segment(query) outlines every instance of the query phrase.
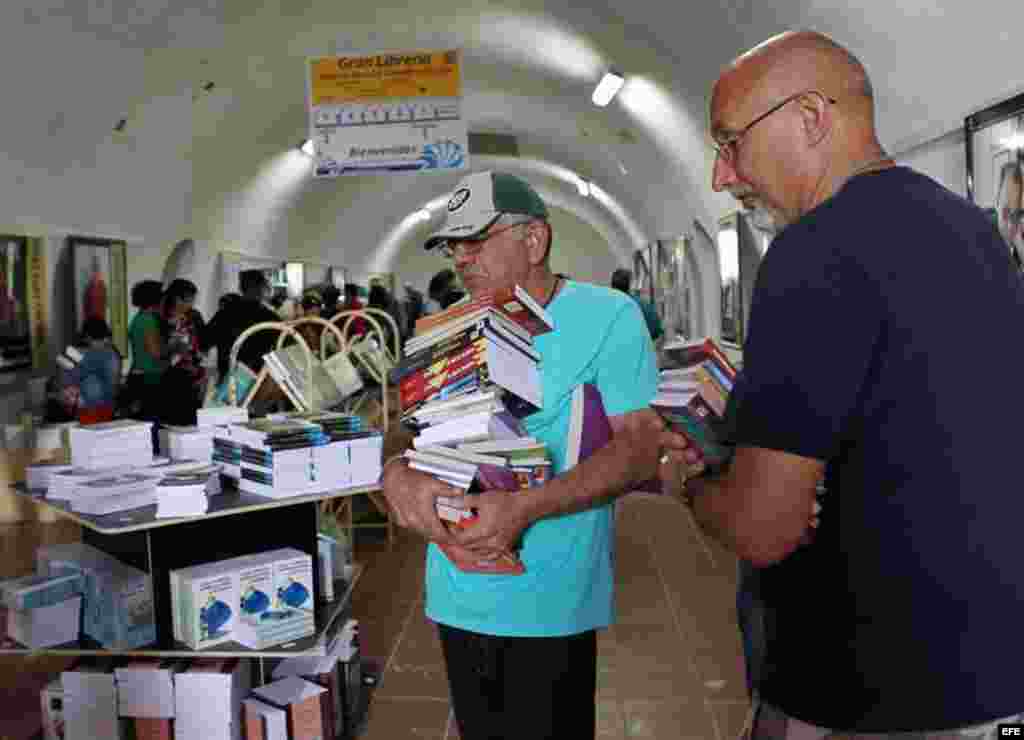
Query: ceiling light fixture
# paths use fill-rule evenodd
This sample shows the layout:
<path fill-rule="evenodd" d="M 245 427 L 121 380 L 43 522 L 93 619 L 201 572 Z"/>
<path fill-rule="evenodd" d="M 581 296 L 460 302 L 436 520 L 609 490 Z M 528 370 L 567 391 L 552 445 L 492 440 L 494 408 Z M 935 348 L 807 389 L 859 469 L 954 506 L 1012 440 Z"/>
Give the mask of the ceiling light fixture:
<path fill-rule="evenodd" d="M 300 144 L 298 148 L 305 154 L 310 157 L 314 157 L 316 153 L 315 145 L 312 139 L 306 139 Z"/>
<path fill-rule="evenodd" d="M 592 96 L 592 100 L 594 104 L 600 107 L 604 107 L 610 102 L 623 86 L 624 82 L 624 77 L 619 73 L 613 70 L 609 70 L 603 77 L 595 89 Z"/>
<path fill-rule="evenodd" d="M 1015 150 L 1018 149 L 1024 149 L 1024 133 L 1019 133 L 1003 139 L 1000 143 L 1007 149 Z"/>

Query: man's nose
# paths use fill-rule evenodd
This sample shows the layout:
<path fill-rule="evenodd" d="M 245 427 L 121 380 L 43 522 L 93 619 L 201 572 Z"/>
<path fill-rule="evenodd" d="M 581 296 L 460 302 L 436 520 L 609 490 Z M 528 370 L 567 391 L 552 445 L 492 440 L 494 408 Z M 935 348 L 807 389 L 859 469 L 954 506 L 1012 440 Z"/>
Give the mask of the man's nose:
<path fill-rule="evenodd" d="M 713 168 L 712 189 L 716 192 L 720 192 L 739 180 L 732 165 L 716 152 Z"/>

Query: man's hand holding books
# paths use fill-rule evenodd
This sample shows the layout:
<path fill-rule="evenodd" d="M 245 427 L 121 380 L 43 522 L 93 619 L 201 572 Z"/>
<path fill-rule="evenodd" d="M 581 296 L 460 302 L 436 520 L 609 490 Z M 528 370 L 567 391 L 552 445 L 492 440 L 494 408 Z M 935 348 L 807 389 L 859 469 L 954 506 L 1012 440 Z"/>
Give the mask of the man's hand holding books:
<path fill-rule="evenodd" d="M 491 543 L 496 542 L 493 525 L 481 527 L 484 522 L 492 522 L 492 516 L 504 514 L 494 510 L 495 503 L 489 500 L 482 506 L 484 499 L 500 499 L 515 500 L 517 496 L 471 496 L 429 474 L 412 469 L 402 460 L 395 459 L 385 466 L 382 478 L 382 490 L 399 526 L 415 531 L 438 546 L 464 569 L 472 569 L 481 572 L 494 572 L 498 563 L 512 559 L 510 548 L 494 547 Z M 479 515 L 465 533 L 456 527 L 450 527 L 439 517 L 437 508 L 439 501 L 452 508 L 484 510 L 488 512 L 486 520 Z M 485 537 L 470 536 L 469 531 L 475 532 L 479 529 Z M 507 532 L 506 524 L 501 524 L 502 531 Z M 517 538 L 525 523 L 516 533 Z M 467 545 L 463 538 L 472 543 Z"/>

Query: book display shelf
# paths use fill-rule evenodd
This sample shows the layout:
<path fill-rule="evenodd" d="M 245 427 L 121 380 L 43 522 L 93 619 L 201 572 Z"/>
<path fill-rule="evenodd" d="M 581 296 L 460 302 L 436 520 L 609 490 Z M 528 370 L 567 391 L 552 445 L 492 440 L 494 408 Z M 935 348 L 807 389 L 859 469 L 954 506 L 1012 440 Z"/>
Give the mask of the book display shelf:
<path fill-rule="evenodd" d="M 15 495 L 45 507 L 81 525 L 83 542 L 151 575 L 157 642 L 130 650 L 110 650 L 83 637 L 78 642 L 42 649 L 0 648 L 0 655 L 111 655 L 173 657 L 238 657 L 259 659 L 258 676 L 263 674 L 262 659 L 326 655 L 330 642 L 345 620 L 341 618 L 346 611 L 363 568 L 356 563 L 348 582 L 338 579 L 334 584 L 335 601 L 320 602 L 321 586 L 319 568 L 313 568 L 316 632 L 309 637 L 258 651 L 232 642 L 197 651 L 173 640 L 169 574 L 171 570 L 289 546 L 307 553 L 317 562 L 317 534 L 321 503 L 330 499 L 375 491 L 377 487 L 357 487 L 275 500 L 226 488 L 224 493 L 210 497 L 210 511 L 198 517 L 156 519 L 156 505 L 97 517 L 70 511 L 66 502 L 46 499 L 41 493 L 14 486 Z"/>

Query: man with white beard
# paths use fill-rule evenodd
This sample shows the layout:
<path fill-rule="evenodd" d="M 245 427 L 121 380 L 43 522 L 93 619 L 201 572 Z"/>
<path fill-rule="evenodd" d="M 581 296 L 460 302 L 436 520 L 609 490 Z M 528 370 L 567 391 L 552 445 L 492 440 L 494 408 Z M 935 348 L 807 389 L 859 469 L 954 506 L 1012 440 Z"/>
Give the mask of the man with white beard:
<path fill-rule="evenodd" d="M 742 396 L 735 405 L 733 461 L 722 475 L 689 479 L 683 493 L 702 528 L 760 570 L 762 594 L 768 606 L 764 661 L 755 686 L 759 703 L 752 740 L 927 740 L 998 737 L 997 723 L 1024 720 L 1018 677 L 1024 646 L 1016 637 L 1024 617 L 1024 573 L 1020 566 L 1019 530 L 1024 504 L 1011 485 L 1019 476 L 1019 433 L 1024 397 L 1010 392 L 993 401 L 972 388 L 987 350 L 998 346 L 1000 374 L 1014 379 L 1024 373 L 1024 343 L 1009 341 L 1024 320 L 1024 284 L 1006 260 L 1006 247 L 982 209 L 887 156 L 876 134 L 873 90 L 865 68 L 851 53 L 823 34 L 803 30 L 774 37 L 734 60 L 714 83 L 710 105 L 710 131 L 716 146 L 712 188 L 731 192 L 748 210 L 766 209 L 779 230 L 758 271 L 743 354 Z M 823 476 L 828 493 L 815 528 L 817 487 Z M 682 455 L 669 450 L 684 477 L 691 472 Z M 954 326 L 970 326 L 970 336 L 951 338 Z"/>

